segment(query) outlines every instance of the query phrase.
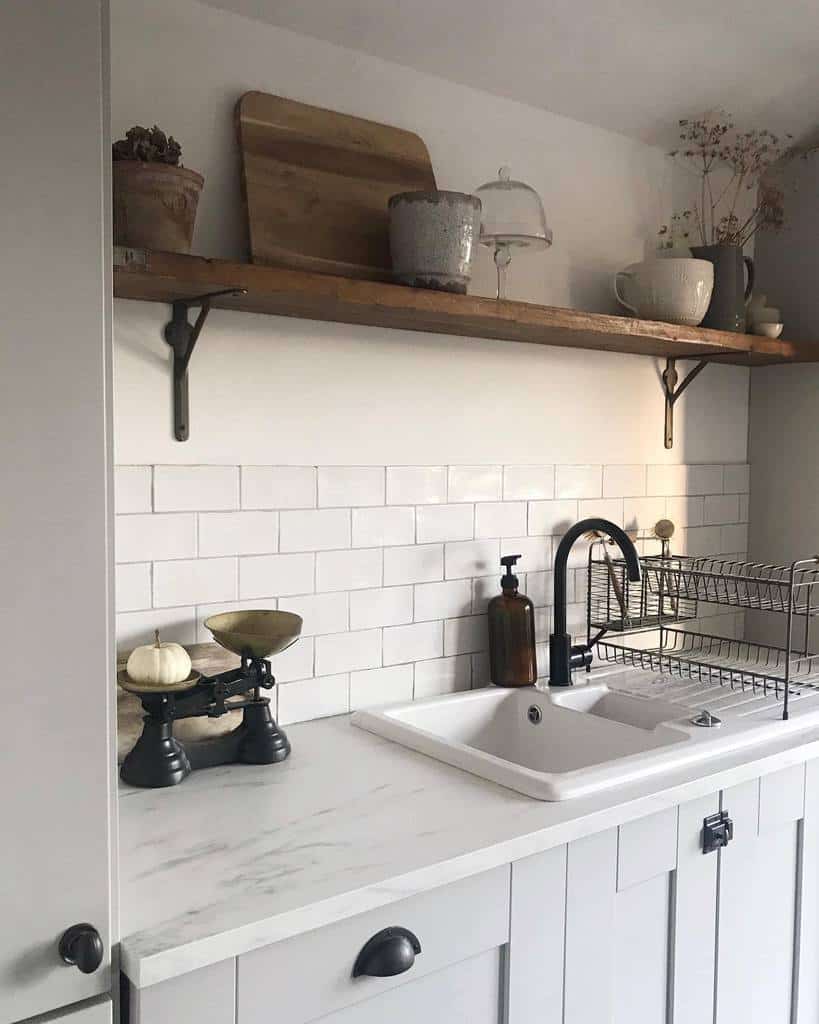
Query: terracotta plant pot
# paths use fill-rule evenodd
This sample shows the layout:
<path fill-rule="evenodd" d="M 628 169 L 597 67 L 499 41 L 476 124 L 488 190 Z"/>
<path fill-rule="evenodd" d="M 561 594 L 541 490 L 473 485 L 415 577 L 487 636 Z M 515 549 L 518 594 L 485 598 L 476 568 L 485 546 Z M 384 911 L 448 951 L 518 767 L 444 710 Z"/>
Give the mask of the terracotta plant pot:
<path fill-rule="evenodd" d="M 196 172 L 186 168 L 159 163 L 146 163 L 128 160 L 115 160 L 113 164 L 113 201 L 114 245 L 181 253 L 190 252 L 199 197 L 204 183 L 204 178 Z"/>

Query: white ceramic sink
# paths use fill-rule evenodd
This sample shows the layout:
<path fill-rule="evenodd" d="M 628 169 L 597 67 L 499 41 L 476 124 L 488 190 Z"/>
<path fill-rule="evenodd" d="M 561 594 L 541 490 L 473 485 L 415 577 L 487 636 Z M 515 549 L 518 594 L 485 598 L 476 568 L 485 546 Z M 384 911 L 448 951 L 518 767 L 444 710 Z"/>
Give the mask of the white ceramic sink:
<path fill-rule="evenodd" d="M 734 691 L 634 670 L 599 670 L 590 674 L 584 684 L 568 688 L 480 689 L 354 714 L 355 725 L 494 782 L 541 800 L 561 800 L 591 793 L 717 756 L 740 747 L 761 744 L 791 731 L 819 724 L 819 694 L 811 692 L 792 704 L 793 714 L 788 722 L 781 721 L 781 706 L 775 698 L 746 691 Z M 691 721 L 703 709 L 708 709 L 723 722 L 718 728 L 701 728 Z"/>

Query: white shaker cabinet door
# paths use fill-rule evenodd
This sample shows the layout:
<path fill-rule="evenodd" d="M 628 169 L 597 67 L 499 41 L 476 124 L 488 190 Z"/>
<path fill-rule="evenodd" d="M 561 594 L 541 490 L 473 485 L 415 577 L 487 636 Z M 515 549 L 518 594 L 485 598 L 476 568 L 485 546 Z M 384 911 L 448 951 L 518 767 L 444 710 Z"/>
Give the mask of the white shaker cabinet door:
<path fill-rule="evenodd" d="M 717 856 L 702 854 L 701 836 L 703 817 L 719 809 L 719 793 L 664 810 L 513 863 L 508 978 L 508 1024 L 668 1024 L 703 1024 L 713 1021 Z"/>
<path fill-rule="evenodd" d="M 0 748 L 0 1024 L 59 1009 L 109 991 L 111 934 L 110 804 L 114 778 L 109 732 L 113 658 L 112 590 L 110 564 L 110 278 L 107 267 L 110 238 L 105 60 L 106 0 L 4 0 L 0 4 L 0 136 L 3 140 L 0 233 L 3 255 L 0 288 L 0 615 L 3 627 L 3 732 Z M 58 938 L 70 926 L 87 922 L 96 927 L 103 944 L 103 962 L 91 974 L 65 964 L 58 955 Z"/>
<path fill-rule="evenodd" d="M 719 897 L 716 1024 L 792 1024 L 794 1001 L 795 942 L 798 934 L 803 832 L 805 765 L 796 765 L 722 791 L 722 806 L 734 823 L 734 838 L 719 854 Z M 815 958 L 810 971 L 805 980 L 815 973 Z"/>

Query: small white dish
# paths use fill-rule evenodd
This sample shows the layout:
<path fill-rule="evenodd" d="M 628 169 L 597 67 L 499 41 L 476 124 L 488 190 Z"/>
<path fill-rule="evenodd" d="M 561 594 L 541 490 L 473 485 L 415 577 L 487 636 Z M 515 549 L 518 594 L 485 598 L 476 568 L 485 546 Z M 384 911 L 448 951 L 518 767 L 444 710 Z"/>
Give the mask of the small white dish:
<path fill-rule="evenodd" d="M 772 339 L 776 339 L 782 334 L 784 323 L 758 322 L 754 324 L 752 329 L 754 334 L 764 336 Z"/>

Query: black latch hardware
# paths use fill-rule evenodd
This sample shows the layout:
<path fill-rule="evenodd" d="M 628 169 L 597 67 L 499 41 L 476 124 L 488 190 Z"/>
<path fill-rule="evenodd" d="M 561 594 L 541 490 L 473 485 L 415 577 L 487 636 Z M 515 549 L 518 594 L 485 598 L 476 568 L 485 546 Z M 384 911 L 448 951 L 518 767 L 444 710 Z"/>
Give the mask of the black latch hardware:
<path fill-rule="evenodd" d="M 704 817 L 702 833 L 703 854 L 713 852 L 726 846 L 733 837 L 733 823 L 726 810 Z"/>
<path fill-rule="evenodd" d="M 172 319 L 165 325 L 164 338 L 173 351 L 173 394 L 174 428 L 176 440 L 183 441 L 188 439 L 189 429 L 188 368 L 193 351 L 211 307 L 211 300 L 226 295 L 238 295 L 245 294 L 247 290 L 243 288 L 225 289 L 194 298 L 177 300 L 172 303 Z M 197 305 L 201 307 L 195 323 L 191 324 L 188 319 L 190 307 Z"/>

